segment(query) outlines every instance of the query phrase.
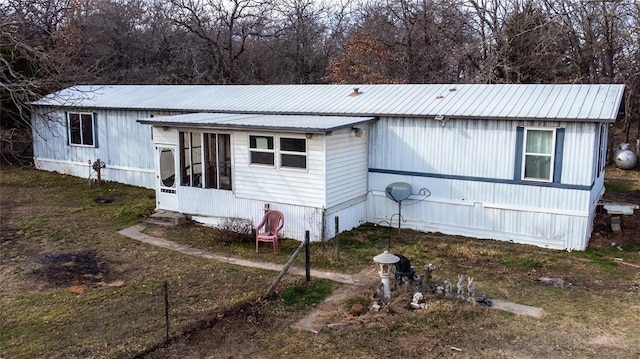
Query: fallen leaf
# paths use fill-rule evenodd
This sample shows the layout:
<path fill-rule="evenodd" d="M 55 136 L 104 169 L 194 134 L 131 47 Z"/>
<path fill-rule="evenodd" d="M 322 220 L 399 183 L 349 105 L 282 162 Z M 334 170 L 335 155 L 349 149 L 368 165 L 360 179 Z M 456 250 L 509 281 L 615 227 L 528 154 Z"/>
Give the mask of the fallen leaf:
<path fill-rule="evenodd" d="M 75 285 L 67 288 L 69 289 L 68 290 L 73 293 L 80 294 L 84 293 L 86 291 L 88 287 L 85 285 Z"/>
<path fill-rule="evenodd" d="M 107 288 L 108 287 L 117 287 L 121 286 L 125 284 L 125 282 L 121 280 L 117 280 L 112 282 L 106 283 Z"/>

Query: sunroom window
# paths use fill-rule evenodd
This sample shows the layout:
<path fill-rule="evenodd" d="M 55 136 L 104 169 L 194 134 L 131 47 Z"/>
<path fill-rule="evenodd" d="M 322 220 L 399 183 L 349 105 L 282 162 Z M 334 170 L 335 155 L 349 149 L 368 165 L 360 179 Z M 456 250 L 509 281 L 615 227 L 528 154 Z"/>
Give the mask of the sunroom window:
<path fill-rule="evenodd" d="M 226 190 L 232 190 L 231 138 L 229 134 L 186 132 L 180 132 L 180 153 L 181 185 L 185 186 Z"/>
<path fill-rule="evenodd" d="M 204 133 L 205 150 L 204 154 L 206 182 L 204 183 L 206 188 L 210 188 L 232 190 L 231 146 L 230 139 L 230 135 L 226 134 Z"/>
<path fill-rule="evenodd" d="M 181 185 L 185 186 L 202 187 L 202 138 L 200 133 L 180 132 L 181 173 Z"/>

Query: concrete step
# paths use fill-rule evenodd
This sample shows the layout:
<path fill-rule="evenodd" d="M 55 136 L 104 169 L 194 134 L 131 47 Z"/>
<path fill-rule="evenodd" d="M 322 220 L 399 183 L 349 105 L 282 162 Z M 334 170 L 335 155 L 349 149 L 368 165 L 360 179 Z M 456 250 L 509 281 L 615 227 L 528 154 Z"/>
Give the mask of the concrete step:
<path fill-rule="evenodd" d="M 169 226 L 178 226 L 183 224 L 187 222 L 187 217 L 185 214 L 181 213 L 163 210 L 158 210 L 148 218 L 144 223 Z"/>

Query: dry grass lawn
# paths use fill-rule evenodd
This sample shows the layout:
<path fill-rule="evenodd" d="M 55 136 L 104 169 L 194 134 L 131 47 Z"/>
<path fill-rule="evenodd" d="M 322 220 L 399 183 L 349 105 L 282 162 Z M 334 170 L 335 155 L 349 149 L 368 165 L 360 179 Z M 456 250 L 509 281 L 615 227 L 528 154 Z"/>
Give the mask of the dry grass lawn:
<path fill-rule="evenodd" d="M 300 278 L 286 276 L 274 298 L 259 300 L 277 273 L 223 264 L 144 245 L 118 235 L 115 231 L 140 221 L 154 209 L 153 191 L 110 183 L 88 187 L 85 180 L 49 173 L 3 167 L 0 171 L 0 358 L 206 358 L 367 358 L 371 357 L 534 358 L 640 358 L 640 226 L 635 216 L 623 219 L 624 233 L 610 233 L 605 215 L 599 218 L 593 237 L 594 246 L 585 252 L 563 252 L 501 242 L 422 233 L 404 229 L 400 235 L 388 228 L 367 225 L 339 236 L 339 241 L 312 245 L 312 268 L 351 273 L 374 269 L 371 258 L 385 249 L 390 239 L 392 252 L 405 254 L 421 273 L 423 264 L 435 264 L 434 282 L 456 281 L 458 273 L 475 277 L 476 294 L 543 308 L 544 318 L 536 319 L 428 294 L 428 308 L 414 311 L 406 309 L 407 300 L 397 299 L 385 312 L 351 315 L 353 304 L 370 305 L 376 277 L 317 315 L 320 323 L 343 323 L 332 330 L 325 326 L 316 334 L 291 328 L 340 285 L 322 279 L 307 284 Z M 267 248 L 256 255 L 253 242 L 202 226 L 188 225 L 179 228 L 149 227 L 148 233 L 211 251 L 246 258 L 285 263 L 299 243 L 287 239 L 276 256 Z M 634 172 L 611 173 L 608 196 L 639 203 L 640 186 Z M 169 289 L 170 342 L 165 343 L 164 300 L 163 284 L 167 281 Z M 564 284 L 555 286 L 539 283 L 540 277 L 561 278 Z M 403 298 L 404 285 L 393 292 L 394 298 Z M 96 198 L 112 199 L 112 203 L 97 203 Z"/>

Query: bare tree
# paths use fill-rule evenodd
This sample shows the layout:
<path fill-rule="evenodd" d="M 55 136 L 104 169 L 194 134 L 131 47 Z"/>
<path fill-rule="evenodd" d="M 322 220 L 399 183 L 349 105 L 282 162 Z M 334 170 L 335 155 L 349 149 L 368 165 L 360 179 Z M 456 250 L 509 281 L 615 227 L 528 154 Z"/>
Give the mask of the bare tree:
<path fill-rule="evenodd" d="M 253 28 L 260 28 L 260 24 L 266 20 L 262 13 L 267 11 L 265 2 L 252 0 L 171 0 L 171 10 L 173 22 L 197 37 L 204 55 L 209 59 L 206 63 L 205 75 L 202 82 L 226 83 L 238 83 L 240 77 L 238 66 L 246 50 L 249 37 L 254 34 Z"/>
<path fill-rule="evenodd" d="M 402 79 L 394 78 L 388 71 L 389 65 L 395 61 L 394 55 L 388 51 L 381 43 L 369 35 L 362 32 L 355 32 L 350 36 L 345 45 L 343 53 L 329 65 L 329 73 L 326 79 L 334 83 L 370 84 L 375 83 L 402 83 Z"/>
<path fill-rule="evenodd" d="M 637 6 L 637 2 L 631 0 L 607 1 L 603 0 L 589 1 L 545 0 L 546 10 L 562 24 L 564 30 L 563 34 L 569 42 L 570 50 L 571 65 L 577 76 L 576 81 L 585 83 L 614 82 L 621 80 L 615 76 L 619 72 L 618 65 L 623 60 L 629 45 L 629 32 L 634 30 L 628 27 L 632 25 L 633 7 Z"/>
<path fill-rule="evenodd" d="M 0 94 L 1 126 L 5 128 L 12 127 L 30 127 L 31 108 L 30 103 L 43 95 L 68 81 L 64 73 L 60 72 L 60 60 L 49 53 L 54 46 L 54 36 L 64 4 L 53 2 L 39 2 L 12 0 L 0 4 Z"/>
<path fill-rule="evenodd" d="M 318 82 L 322 77 L 328 61 L 325 49 L 329 24 L 328 19 L 331 15 L 331 8 L 328 4 L 318 3 L 311 0 L 281 0 L 274 3 L 274 21 L 272 25 L 273 33 L 269 40 L 270 44 L 268 53 L 266 55 L 272 59 L 273 80 L 289 83 L 303 83 Z"/>
<path fill-rule="evenodd" d="M 388 0 L 367 4 L 361 8 L 362 16 L 359 27 L 382 43 L 391 52 L 395 54 L 397 62 L 391 71 L 410 82 L 419 83 L 453 82 L 468 81 L 473 69 L 470 58 L 475 51 L 474 34 L 468 29 L 469 18 L 459 1 L 449 0 L 428 1 L 424 0 L 404 0 L 392 1 Z"/>
<path fill-rule="evenodd" d="M 566 48 L 559 40 L 562 29 L 544 10 L 536 0 L 511 0 L 507 1 L 489 0 L 470 0 L 474 15 L 475 28 L 481 40 L 482 56 L 480 60 L 481 66 L 481 81 L 493 83 L 524 83 L 555 82 L 564 67 L 562 62 L 566 57 L 563 53 Z"/>
<path fill-rule="evenodd" d="M 627 8 L 625 12 L 626 17 L 625 36 L 623 36 L 627 42 L 622 51 L 622 64 L 618 66 L 620 72 L 617 76 L 622 76 L 626 85 L 625 98 L 625 122 L 624 120 L 625 141 L 630 143 L 630 131 L 636 130 L 636 150 L 640 152 L 640 3 L 636 2 Z"/>
<path fill-rule="evenodd" d="M 567 65 L 568 61 L 567 49 L 569 45 L 563 35 L 563 28 L 538 5 L 531 0 L 514 7 L 506 19 L 504 28 L 506 43 L 503 51 L 504 57 L 499 59 L 500 66 L 495 69 L 495 76 L 497 80 L 509 83 L 552 83 L 570 76 Z"/>
<path fill-rule="evenodd" d="M 632 123 L 636 122 L 640 133 L 640 88 L 638 76 L 639 30 L 638 14 L 640 6 L 637 1 L 629 0 L 607 1 L 603 0 L 591 1 L 545 0 L 546 9 L 561 21 L 569 44 L 569 65 L 574 76 L 567 80 L 584 83 L 626 83 L 624 130 L 627 142 Z"/>

